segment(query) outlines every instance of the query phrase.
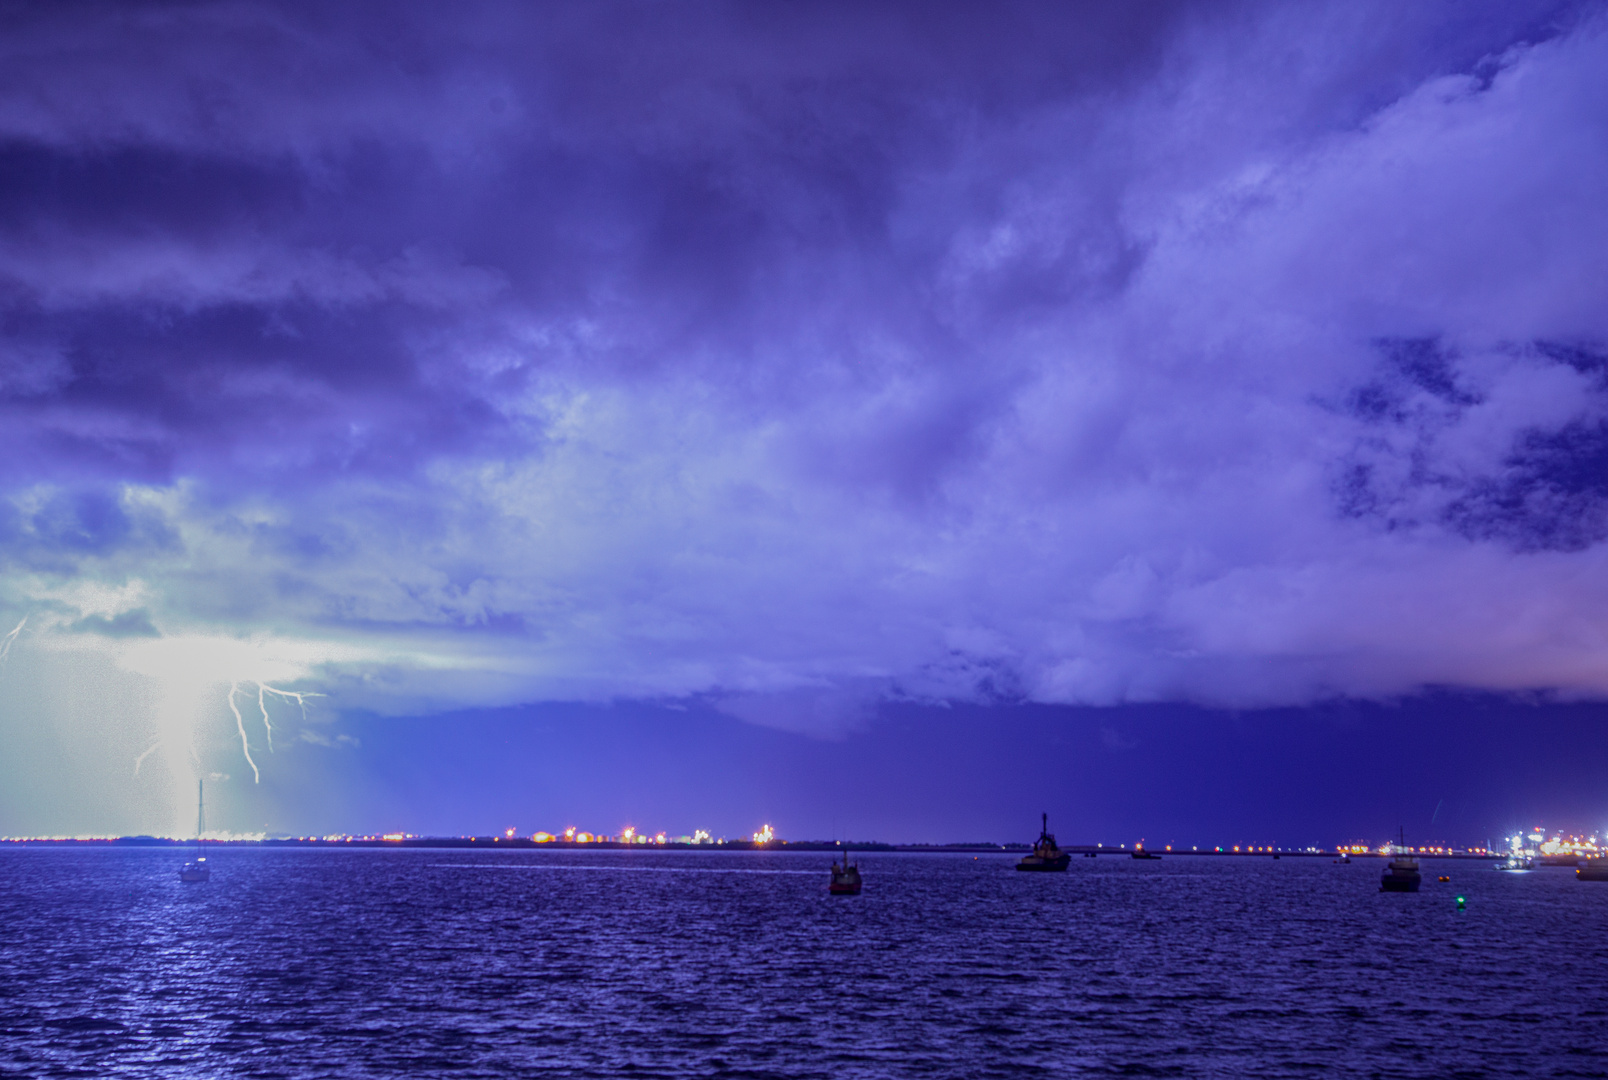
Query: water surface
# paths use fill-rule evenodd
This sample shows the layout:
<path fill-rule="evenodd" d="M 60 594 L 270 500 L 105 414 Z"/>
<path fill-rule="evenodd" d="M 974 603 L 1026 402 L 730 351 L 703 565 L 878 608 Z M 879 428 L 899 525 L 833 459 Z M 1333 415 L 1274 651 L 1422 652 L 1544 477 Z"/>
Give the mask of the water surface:
<path fill-rule="evenodd" d="M 1377 893 L 1378 863 L 1232 858 L 1076 859 L 1066 875 L 1018 874 L 1005 856 L 874 854 L 863 857 L 867 888 L 860 897 L 828 897 L 825 853 L 216 849 L 211 883 L 181 885 L 177 849 L 15 848 L 0 851 L 0 1077 L 981 1077 L 1608 1076 L 1608 883 L 1577 883 L 1566 869 L 1505 876 L 1480 863 L 1426 861 L 1424 891 L 1413 896 Z"/>

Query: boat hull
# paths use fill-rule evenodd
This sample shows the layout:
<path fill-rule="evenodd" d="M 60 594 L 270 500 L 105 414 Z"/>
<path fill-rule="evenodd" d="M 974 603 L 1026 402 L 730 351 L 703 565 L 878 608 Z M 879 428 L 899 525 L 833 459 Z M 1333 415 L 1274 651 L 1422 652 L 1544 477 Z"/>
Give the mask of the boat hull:
<path fill-rule="evenodd" d="M 180 881 L 190 883 L 196 883 L 210 881 L 210 869 L 206 867 L 187 865 L 179 873 Z"/>
<path fill-rule="evenodd" d="M 1421 875 L 1399 875 L 1387 873 L 1381 878 L 1380 892 L 1416 892 L 1420 890 L 1421 880 Z"/>
<path fill-rule="evenodd" d="M 830 895 L 857 895 L 861 893 L 862 887 L 860 883 L 839 883 L 835 882 L 828 886 Z"/>
<path fill-rule="evenodd" d="M 1608 881 L 1608 860 L 1589 858 L 1578 866 L 1576 874 L 1577 880 L 1584 881 Z"/>
<path fill-rule="evenodd" d="M 1028 856 L 1019 861 L 1015 868 L 1019 871 L 1042 872 L 1049 872 L 1066 871 L 1070 862 L 1070 853 L 1063 853 L 1057 856 L 1046 858 L 1038 856 Z"/>

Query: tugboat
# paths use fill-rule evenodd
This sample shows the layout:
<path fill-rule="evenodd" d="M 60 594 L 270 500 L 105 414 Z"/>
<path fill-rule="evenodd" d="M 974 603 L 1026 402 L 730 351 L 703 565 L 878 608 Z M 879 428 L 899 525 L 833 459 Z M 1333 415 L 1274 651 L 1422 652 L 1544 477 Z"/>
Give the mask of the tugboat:
<path fill-rule="evenodd" d="M 1421 882 L 1421 877 L 1418 860 L 1407 852 L 1403 834 L 1397 846 L 1397 853 L 1383 873 L 1380 886 L 1380 892 L 1418 892 Z"/>
<path fill-rule="evenodd" d="M 1137 860 L 1160 860 L 1162 856 L 1149 852 L 1144 847 L 1142 838 L 1131 854 L 1131 858 Z"/>
<path fill-rule="evenodd" d="M 857 863 L 851 864 L 847 858 L 848 850 L 845 842 L 842 863 L 833 862 L 831 870 L 831 880 L 828 892 L 833 895 L 858 895 L 862 889 L 862 880 Z"/>
<path fill-rule="evenodd" d="M 210 879 L 210 869 L 206 864 L 206 859 L 201 854 L 201 835 L 204 830 L 204 812 L 203 781 L 198 779 L 198 813 L 195 846 L 195 857 L 184 864 L 179 873 L 181 882 L 191 883 L 206 882 Z"/>
<path fill-rule="evenodd" d="M 1576 872 L 1577 880 L 1584 881 L 1608 881 L 1608 857 L 1598 856 L 1588 856 L 1583 859 L 1579 865 Z"/>
<path fill-rule="evenodd" d="M 1047 812 L 1042 817 L 1041 833 L 1030 854 L 1023 857 L 1015 868 L 1020 871 L 1066 871 L 1072 856 L 1058 847 L 1054 836 L 1047 831 Z"/>

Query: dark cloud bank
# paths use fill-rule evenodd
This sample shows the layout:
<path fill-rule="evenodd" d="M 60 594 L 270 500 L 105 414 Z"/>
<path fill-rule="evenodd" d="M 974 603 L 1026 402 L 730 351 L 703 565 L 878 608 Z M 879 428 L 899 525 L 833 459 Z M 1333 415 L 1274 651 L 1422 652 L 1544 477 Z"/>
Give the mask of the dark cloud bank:
<path fill-rule="evenodd" d="M 348 707 L 402 713 L 544 701 L 672 700 L 810 734 L 850 731 L 888 702 L 1257 707 L 1396 697 L 1436 686 L 1595 700 L 1608 690 L 1608 20 L 1598 4 L 1032 5 L 240 5 L 9 5 L 0 22 L 0 605 L 61 654 L 220 636 L 297 644 L 288 676 Z"/>

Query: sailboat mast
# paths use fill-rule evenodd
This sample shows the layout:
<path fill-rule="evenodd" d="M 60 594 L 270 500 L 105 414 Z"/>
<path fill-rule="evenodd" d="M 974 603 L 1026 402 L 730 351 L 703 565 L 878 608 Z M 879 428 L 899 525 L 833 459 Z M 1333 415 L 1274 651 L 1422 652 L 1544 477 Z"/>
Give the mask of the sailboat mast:
<path fill-rule="evenodd" d="M 198 852 L 200 847 L 202 834 L 204 830 L 204 780 L 198 778 L 198 811 L 196 833 L 196 844 Z"/>

